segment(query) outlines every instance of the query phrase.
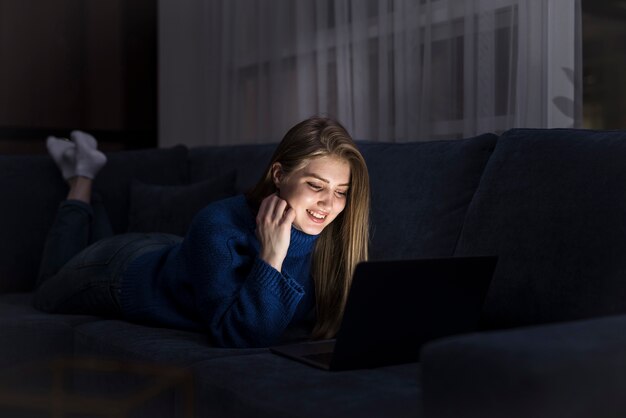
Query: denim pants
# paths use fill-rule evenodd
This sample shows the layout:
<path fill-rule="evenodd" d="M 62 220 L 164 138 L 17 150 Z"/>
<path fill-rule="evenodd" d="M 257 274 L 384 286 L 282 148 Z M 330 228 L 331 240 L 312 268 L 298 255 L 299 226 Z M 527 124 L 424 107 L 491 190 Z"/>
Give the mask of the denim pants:
<path fill-rule="evenodd" d="M 84 314 L 103 316 L 114 318 L 124 318 L 119 300 L 121 280 L 126 267 L 139 256 L 180 242 L 183 237 L 161 233 L 128 233 L 114 236 L 102 203 L 95 198 L 92 205 L 76 200 L 66 200 L 60 204 L 55 220 L 45 243 L 33 305 L 40 310 L 53 313 Z"/>

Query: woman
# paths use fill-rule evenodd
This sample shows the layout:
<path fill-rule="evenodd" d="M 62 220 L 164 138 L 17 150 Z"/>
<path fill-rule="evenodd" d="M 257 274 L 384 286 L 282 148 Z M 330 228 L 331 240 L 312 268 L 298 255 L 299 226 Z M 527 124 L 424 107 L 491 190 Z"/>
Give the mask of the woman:
<path fill-rule="evenodd" d="M 98 150 L 94 139 L 80 132 L 72 132 L 72 142 L 49 138 L 48 148 L 70 185 L 68 199 L 62 203 L 46 243 L 35 301 L 35 306 L 47 312 L 96 314 L 117 317 L 150 325 L 207 331 L 214 344 L 227 347 L 256 347 L 277 344 L 288 327 L 315 318 L 312 339 L 332 338 L 338 331 L 355 265 L 367 259 L 369 224 L 369 178 L 364 160 L 346 130 L 337 122 L 329 118 L 314 117 L 301 122 L 289 130 L 277 148 L 262 178 L 249 193 L 210 204 L 196 215 L 184 239 L 168 234 L 124 234 L 101 239 L 110 228 L 101 225 L 102 211 L 96 199 L 91 207 L 91 181 L 107 160 Z"/>

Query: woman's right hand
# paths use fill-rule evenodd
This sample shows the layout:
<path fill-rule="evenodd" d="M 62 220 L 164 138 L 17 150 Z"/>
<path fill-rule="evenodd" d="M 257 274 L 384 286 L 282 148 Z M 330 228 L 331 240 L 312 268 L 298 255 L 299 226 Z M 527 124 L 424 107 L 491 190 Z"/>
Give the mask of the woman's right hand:
<path fill-rule="evenodd" d="M 290 207 L 286 201 L 274 193 L 263 200 L 260 206 L 256 219 L 256 235 L 261 245 L 260 258 L 280 272 L 281 271 L 283 262 L 287 254 L 290 242 L 292 224 L 295 219 L 295 211 Z"/>

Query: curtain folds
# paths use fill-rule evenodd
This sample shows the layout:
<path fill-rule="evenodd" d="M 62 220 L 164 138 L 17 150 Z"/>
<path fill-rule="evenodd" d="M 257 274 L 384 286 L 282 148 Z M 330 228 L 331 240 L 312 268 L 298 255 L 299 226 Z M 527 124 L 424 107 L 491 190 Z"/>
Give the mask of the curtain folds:
<path fill-rule="evenodd" d="M 462 138 L 490 131 L 496 132 L 515 127 L 569 127 L 580 125 L 581 53 L 580 0 L 233 0 L 191 1 L 160 0 L 160 141 L 163 146 L 184 141 L 193 145 L 277 142 L 291 125 L 313 114 L 326 114 L 340 119 L 356 139 L 398 142 L 420 140 Z"/>

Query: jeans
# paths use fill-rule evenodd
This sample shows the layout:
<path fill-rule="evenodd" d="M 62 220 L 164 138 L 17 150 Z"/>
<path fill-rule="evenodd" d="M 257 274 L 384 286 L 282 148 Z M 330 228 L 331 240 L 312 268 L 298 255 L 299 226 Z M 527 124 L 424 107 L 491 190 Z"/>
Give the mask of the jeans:
<path fill-rule="evenodd" d="M 33 305 L 40 310 L 53 313 L 84 314 L 103 316 L 114 318 L 124 318 L 120 303 L 121 281 L 126 267 L 139 256 L 179 243 L 183 237 L 161 233 L 130 233 L 113 235 L 108 218 L 99 199 L 94 199 L 93 206 L 77 200 L 66 200 L 60 204 L 55 220 L 45 243 Z"/>

